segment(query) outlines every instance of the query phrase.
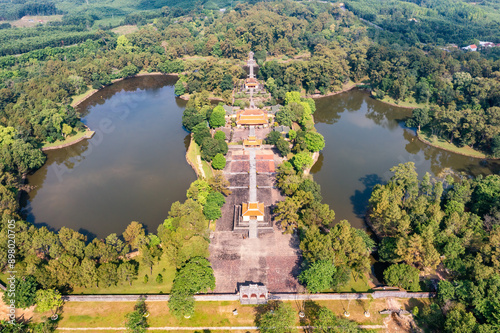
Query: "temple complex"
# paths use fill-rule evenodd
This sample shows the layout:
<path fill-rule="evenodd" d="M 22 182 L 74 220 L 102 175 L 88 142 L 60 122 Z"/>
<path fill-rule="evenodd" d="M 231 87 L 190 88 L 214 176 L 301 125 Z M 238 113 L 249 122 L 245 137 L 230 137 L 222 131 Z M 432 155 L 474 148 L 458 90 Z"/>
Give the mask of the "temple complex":
<path fill-rule="evenodd" d="M 296 290 L 298 283 L 292 273 L 298 262 L 298 237 L 281 233 L 278 226 L 274 224 L 271 207 L 285 198 L 276 186 L 275 174 L 277 166 L 285 160 L 278 152 L 274 146 L 265 144 L 264 140 L 273 130 L 273 118 L 280 106 L 262 108 L 271 97 L 255 77 L 255 61 L 251 52 L 247 63 L 249 70 L 249 77 L 233 93 L 233 105 L 224 107 L 229 126 L 223 129 L 230 141 L 226 158 L 227 162 L 223 172 L 230 184 L 229 189 L 233 192 L 227 197 L 222 209 L 222 217 L 217 221 L 210 243 L 211 262 L 217 281 L 217 292 L 232 292 L 239 290 L 242 303 L 249 304 L 259 304 L 267 301 L 267 287 L 270 292 L 288 292 Z M 286 133 L 289 128 L 279 128 L 280 134 Z"/>
<path fill-rule="evenodd" d="M 236 119 L 236 124 L 239 126 L 251 126 L 268 125 L 268 117 L 266 112 L 260 109 L 254 108 L 256 109 L 245 109 L 237 114 Z"/>

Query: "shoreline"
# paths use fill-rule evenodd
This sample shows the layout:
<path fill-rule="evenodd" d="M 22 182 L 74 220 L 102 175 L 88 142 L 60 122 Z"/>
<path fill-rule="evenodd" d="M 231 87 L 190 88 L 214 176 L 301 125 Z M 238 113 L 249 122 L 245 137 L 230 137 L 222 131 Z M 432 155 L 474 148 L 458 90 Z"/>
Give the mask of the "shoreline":
<path fill-rule="evenodd" d="M 73 141 L 68 142 L 60 144 L 60 145 L 48 147 L 42 147 L 41 149 L 43 152 L 46 151 L 54 150 L 64 148 L 78 143 L 84 140 L 86 140 L 92 138 L 95 133 L 96 132 L 91 130 L 87 127 L 86 132 L 85 130 L 85 135 Z"/>
<path fill-rule="evenodd" d="M 149 76 L 163 76 L 161 75 L 169 76 L 173 76 L 177 77 L 180 75 L 177 73 L 170 73 L 166 74 L 159 72 L 154 72 L 150 73 L 139 73 L 133 76 L 112 80 L 111 84 L 105 87 L 99 89 L 95 89 L 89 90 L 83 98 L 76 103 L 72 102 L 70 105 L 74 108 L 78 107 L 82 103 L 91 97 L 96 93 L 105 88 L 111 86 L 116 83 L 123 80 L 136 77 Z M 40 151 L 45 151 L 54 150 L 58 149 L 65 148 L 78 143 L 84 140 L 92 138 L 96 131 L 92 131 L 88 126 L 84 126 L 87 128 L 87 133 L 79 139 L 61 144 L 56 146 L 50 147 L 42 147 Z M 74 98 L 74 96 L 71 97 Z"/>
<path fill-rule="evenodd" d="M 348 85 L 341 90 L 340 91 L 330 92 L 329 93 L 324 95 L 320 94 L 314 94 L 303 96 L 306 98 L 318 99 L 332 96 L 346 92 L 347 92 L 365 84 L 361 83 L 356 83 L 351 86 Z"/>
<path fill-rule="evenodd" d="M 438 149 L 446 151 L 451 153 L 460 155 L 472 158 L 483 160 L 489 160 L 496 161 L 500 160 L 500 158 L 486 157 L 488 156 L 482 157 L 476 156 L 464 153 L 453 151 L 449 149 L 436 145 L 428 141 L 422 137 L 418 131 L 416 131 L 416 133 L 417 139 L 423 143 Z"/>
<path fill-rule="evenodd" d="M 341 91 L 331 92 L 325 95 L 317 94 L 308 95 L 304 96 L 306 98 L 319 99 L 323 98 L 337 95 L 346 92 L 350 91 L 357 88 L 362 89 L 358 87 L 364 86 L 367 84 L 361 83 L 356 83 L 352 85 L 344 87 Z M 413 110 L 419 108 L 416 106 L 404 106 L 394 103 L 377 99 L 375 98 L 370 94 L 370 98 L 371 98 L 382 103 L 396 107 Z M 372 91 L 368 88 L 367 88 L 363 90 Z"/>
<path fill-rule="evenodd" d="M 198 170 L 198 168 L 196 166 L 194 161 L 190 161 L 192 160 L 189 158 L 189 154 L 192 148 L 193 142 L 193 136 L 191 132 L 190 139 L 190 144 L 186 152 L 185 157 L 187 162 L 191 167 L 195 173 L 198 179 L 200 178 L 200 173 L 204 171 L 202 170 Z"/>
<path fill-rule="evenodd" d="M 109 87 L 116 83 L 126 79 L 145 76 L 173 76 L 177 77 L 180 75 L 177 73 L 170 73 L 166 74 L 159 72 L 153 72 L 149 73 L 139 73 L 135 75 L 124 78 L 114 79 L 110 85 L 103 87 L 99 89 L 95 89 L 89 90 L 85 96 L 82 99 L 75 103 L 73 101 L 70 105 L 74 108 L 75 108 L 99 91 L 107 87 Z"/>

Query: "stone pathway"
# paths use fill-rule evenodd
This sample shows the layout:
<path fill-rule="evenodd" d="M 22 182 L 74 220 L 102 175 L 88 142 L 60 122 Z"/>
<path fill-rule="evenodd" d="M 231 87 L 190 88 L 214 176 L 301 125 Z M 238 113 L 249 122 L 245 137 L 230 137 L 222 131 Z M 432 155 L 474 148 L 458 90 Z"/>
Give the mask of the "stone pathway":
<path fill-rule="evenodd" d="M 255 238 L 259 237 L 258 236 L 257 224 L 257 220 L 255 219 L 251 219 L 249 222 L 249 237 L 250 239 Z"/>
<path fill-rule="evenodd" d="M 257 202 L 257 191 L 256 170 L 256 154 L 255 149 L 251 148 L 249 150 L 248 148 L 249 154 L 249 159 L 250 157 L 249 163 L 250 167 L 249 172 L 249 202 Z"/>

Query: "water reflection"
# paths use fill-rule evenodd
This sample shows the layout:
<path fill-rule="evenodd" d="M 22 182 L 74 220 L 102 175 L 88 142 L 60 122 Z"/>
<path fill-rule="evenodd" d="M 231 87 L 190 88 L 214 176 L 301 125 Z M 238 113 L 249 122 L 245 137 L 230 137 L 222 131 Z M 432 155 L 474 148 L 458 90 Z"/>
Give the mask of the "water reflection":
<path fill-rule="evenodd" d="M 315 114 L 316 128 L 325 136 L 326 146 L 317 162 L 311 170 L 315 178 L 321 185 L 324 199 L 336 212 L 336 222 L 346 218 L 356 227 L 364 227 L 363 219 L 372 187 L 388 180 L 392 175 L 389 170 L 393 165 L 413 161 L 421 178 L 427 171 L 436 177 L 446 168 L 476 176 L 480 174 L 499 173 L 500 164 L 497 160 L 486 162 L 441 150 L 427 145 L 418 140 L 414 130 L 404 126 L 405 119 L 411 115 L 411 110 L 391 106 L 372 99 L 364 92 L 355 90 L 346 93 L 317 100 L 317 110 Z"/>
<path fill-rule="evenodd" d="M 66 148 L 47 152 L 47 161 L 44 166 L 28 178 L 29 184 L 37 186 L 25 199 L 23 213 L 28 220 L 38 225 L 46 225 L 56 229 L 65 226 L 84 232 L 88 235 L 103 237 L 111 233 L 121 233 L 131 221 L 139 221 L 153 231 L 166 218 L 172 202 L 184 199 L 187 188 L 196 177 L 184 158 L 189 142 L 189 135 L 180 125 L 185 101 L 175 99 L 173 92 L 175 79 L 162 76 L 146 76 L 122 81 L 101 91 L 80 105 L 84 123 L 97 132 L 93 138 Z"/>

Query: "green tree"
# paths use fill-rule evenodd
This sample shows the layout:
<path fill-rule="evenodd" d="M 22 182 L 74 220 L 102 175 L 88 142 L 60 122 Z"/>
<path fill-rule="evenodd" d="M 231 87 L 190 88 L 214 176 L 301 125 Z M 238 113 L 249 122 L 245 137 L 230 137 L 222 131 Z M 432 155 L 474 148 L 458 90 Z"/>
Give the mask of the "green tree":
<path fill-rule="evenodd" d="M 221 209 L 216 203 L 212 202 L 207 202 L 203 208 L 203 212 L 205 216 L 208 220 L 216 220 L 220 218 L 222 216 Z"/>
<path fill-rule="evenodd" d="M 226 196 L 231 194 L 232 193 L 229 189 L 230 184 L 229 182 L 221 171 L 216 171 L 213 176 L 213 177 L 208 179 L 208 183 L 211 188 L 213 191 L 221 193 Z"/>
<path fill-rule="evenodd" d="M 310 153 L 305 152 L 301 152 L 297 154 L 292 158 L 291 162 L 297 171 L 302 171 L 312 165 L 313 161 L 312 157 L 311 157 Z"/>
<path fill-rule="evenodd" d="M 223 131 L 219 130 L 217 131 L 216 131 L 214 135 L 214 139 L 219 140 L 225 141 L 224 140 L 226 139 L 226 135 Z"/>
<path fill-rule="evenodd" d="M 132 284 L 132 280 L 136 279 L 137 271 L 136 273 L 136 268 L 132 263 L 128 262 L 122 262 L 118 267 L 117 276 L 118 274 L 118 280 L 123 283 L 124 282 L 128 282 L 131 287 Z"/>
<path fill-rule="evenodd" d="M 325 147 L 325 143 L 324 138 L 320 133 L 314 132 L 307 132 L 305 136 L 305 140 L 307 145 L 307 149 L 312 152 L 316 152 L 321 150 Z"/>
<path fill-rule="evenodd" d="M 127 320 L 125 325 L 127 329 L 127 332 L 132 333 L 145 333 L 148 326 L 146 314 L 147 314 L 147 306 L 143 298 L 139 298 L 134 308 L 134 311 L 127 314 L 126 317 Z"/>
<path fill-rule="evenodd" d="M 140 263 L 146 267 L 150 268 L 150 274 L 152 274 L 152 270 L 154 263 L 154 257 L 151 250 L 150 249 L 147 245 L 143 245 L 140 249 Z"/>
<path fill-rule="evenodd" d="M 183 83 L 179 79 L 174 86 L 174 93 L 176 96 L 180 96 L 184 94 L 185 92 L 185 87 Z"/>
<path fill-rule="evenodd" d="M 175 317 L 179 319 L 185 316 L 192 316 L 194 313 L 194 309 L 195 301 L 193 295 L 185 290 L 176 290 L 172 289 L 168 303 L 169 308 L 172 313 Z"/>
<path fill-rule="evenodd" d="M 301 99 L 300 92 L 296 91 L 289 91 L 291 92 L 287 92 L 285 96 L 285 105 L 288 105 L 294 102 L 296 103 L 300 103 L 301 101 Z"/>
<path fill-rule="evenodd" d="M 37 311 L 42 313 L 50 310 L 52 314 L 63 305 L 63 301 L 61 295 L 57 290 L 53 289 L 41 289 L 36 292 L 36 298 Z"/>
<path fill-rule="evenodd" d="M 261 316 L 257 320 L 257 326 L 259 326 L 259 330 L 264 333 L 288 333 L 296 331 L 295 326 L 295 312 L 289 304 L 284 303 L 280 303 L 273 309 L 268 311 Z"/>
<path fill-rule="evenodd" d="M 117 265 L 113 263 L 105 263 L 101 265 L 100 265 L 97 270 L 98 281 L 99 287 L 105 287 L 114 286 L 117 284 L 118 280 Z"/>
<path fill-rule="evenodd" d="M 95 261 L 87 257 L 82 260 L 80 267 L 80 272 L 78 276 L 78 281 L 79 285 L 88 288 L 93 287 L 97 287 L 97 283 L 98 279 L 97 270 Z"/>
<path fill-rule="evenodd" d="M 409 127 L 418 127 L 418 131 L 420 131 L 421 127 L 423 127 L 427 125 L 430 121 L 429 112 L 429 110 L 425 108 L 426 109 L 417 108 L 412 111 L 412 118 L 409 119 L 406 124 Z"/>
<path fill-rule="evenodd" d="M 206 128 L 206 124 L 205 117 L 194 108 L 192 107 L 187 107 L 183 112 L 182 121 L 182 125 L 189 131 L 193 132 L 194 128 L 199 124 L 204 124 L 203 128 Z M 209 135 L 211 134 L 210 133 L 207 128 L 208 134 Z M 195 140 L 199 145 L 202 142 L 199 143 Z"/>
<path fill-rule="evenodd" d="M 210 263 L 207 259 L 200 257 L 193 257 L 180 268 L 175 277 L 172 289 L 177 291 L 184 290 L 191 294 L 202 292 L 206 292 L 210 289 L 215 289 L 215 278 L 213 274 L 213 270 L 210 265 Z"/>
<path fill-rule="evenodd" d="M 209 122 L 211 127 L 214 128 L 220 127 L 224 126 L 226 122 L 225 117 L 225 111 L 223 107 L 219 105 L 213 109 Z"/>
<path fill-rule="evenodd" d="M 282 137 L 281 136 L 277 142 L 276 141 L 276 146 L 279 151 L 281 156 L 286 157 L 291 151 L 289 142 L 287 141 Z"/>
<path fill-rule="evenodd" d="M 158 274 L 156 278 L 156 283 L 160 284 L 163 283 L 163 278 L 162 274 Z"/>
<path fill-rule="evenodd" d="M 123 234 L 123 237 L 125 241 L 129 244 L 132 249 L 137 249 L 145 239 L 145 232 L 142 224 L 138 222 L 134 221 L 133 220 L 127 227 Z"/>
<path fill-rule="evenodd" d="M 414 267 L 410 266 L 406 264 L 393 264 L 384 270 L 384 279 L 388 285 L 392 286 L 396 286 L 410 291 L 416 291 L 420 290 L 419 283 L 419 270 Z"/>
<path fill-rule="evenodd" d="M 267 135 L 266 139 L 266 143 L 270 144 L 271 145 L 276 145 L 277 143 L 282 137 L 281 133 L 280 133 L 277 131 L 272 131 Z"/>
<path fill-rule="evenodd" d="M 304 284 L 306 284 L 308 290 L 312 293 L 317 293 L 329 289 L 332 285 L 333 280 L 333 276 L 336 271 L 335 267 L 330 261 L 324 260 L 320 260 L 313 263 L 305 270 L 299 275 L 299 281 Z"/>
<path fill-rule="evenodd" d="M 371 251 L 367 247 L 367 245 L 363 237 L 360 236 L 355 228 L 351 227 L 348 221 L 342 220 L 331 229 L 328 235 L 331 240 L 335 266 L 337 267 L 345 265 L 358 272 L 363 273 L 369 270 L 370 264 L 369 256 Z"/>
<path fill-rule="evenodd" d="M 226 160 L 224 156 L 220 153 L 216 154 L 218 155 L 215 155 L 212 161 L 212 167 L 217 170 L 223 170 L 226 165 Z"/>
<path fill-rule="evenodd" d="M 35 278 L 31 274 L 21 278 L 15 278 L 15 292 L 11 293 L 9 289 L 3 292 L 3 300 L 7 305 L 11 304 L 11 299 L 14 303 L 16 308 L 24 309 L 29 307 L 35 304 L 36 293 L 38 284 Z"/>
<path fill-rule="evenodd" d="M 325 307 L 321 307 L 317 314 L 317 318 L 313 321 L 314 328 L 313 333 L 357 333 L 362 331 L 358 327 L 357 323 L 343 318 L 338 318 L 332 311 Z"/>
<path fill-rule="evenodd" d="M 444 326 L 445 332 L 450 333 L 466 333 L 475 332 L 478 326 L 477 321 L 473 314 L 470 312 L 466 311 L 464 304 L 457 304 L 448 314 Z"/>

